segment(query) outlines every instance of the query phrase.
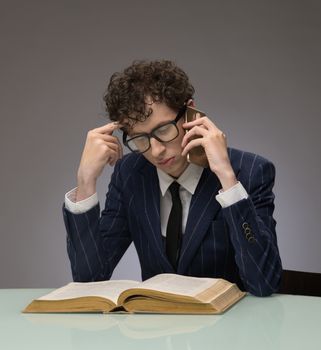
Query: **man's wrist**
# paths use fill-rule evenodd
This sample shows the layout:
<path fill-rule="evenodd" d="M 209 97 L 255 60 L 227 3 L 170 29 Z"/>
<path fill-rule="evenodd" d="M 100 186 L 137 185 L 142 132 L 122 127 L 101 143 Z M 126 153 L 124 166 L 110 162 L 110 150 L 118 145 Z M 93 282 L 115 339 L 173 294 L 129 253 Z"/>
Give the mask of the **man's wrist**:
<path fill-rule="evenodd" d="M 237 182 L 234 186 L 225 191 L 224 190 L 220 190 L 218 195 L 216 195 L 216 199 L 220 204 L 223 208 L 225 208 L 234 204 L 243 199 L 247 199 L 248 198 L 248 194 L 241 183 Z"/>
<path fill-rule="evenodd" d="M 80 201 L 76 201 L 77 187 L 66 193 L 65 198 L 65 203 L 66 209 L 75 214 L 78 214 L 83 213 L 89 210 L 98 204 L 98 198 L 97 193 L 95 193 L 89 197 L 85 199 Z"/>
<path fill-rule="evenodd" d="M 91 180 L 89 181 L 79 180 L 78 178 L 78 181 L 76 193 L 76 202 L 78 202 L 86 199 L 96 193 L 96 181 Z"/>
<path fill-rule="evenodd" d="M 225 191 L 226 191 L 236 185 L 238 182 L 234 172 L 232 168 L 222 172 L 222 175 L 218 174 L 217 175 L 219 179 L 222 186 L 222 190 Z"/>

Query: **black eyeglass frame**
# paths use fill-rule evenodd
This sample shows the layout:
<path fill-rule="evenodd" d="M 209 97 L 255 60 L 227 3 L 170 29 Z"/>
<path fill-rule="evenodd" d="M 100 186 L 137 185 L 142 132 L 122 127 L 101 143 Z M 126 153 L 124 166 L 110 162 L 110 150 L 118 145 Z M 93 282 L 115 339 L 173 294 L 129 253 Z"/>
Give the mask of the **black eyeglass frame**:
<path fill-rule="evenodd" d="M 150 140 L 153 136 L 156 140 L 162 143 L 167 143 L 172 141 L 177 138 L 178 134 L 179 136 L 179 131 L 177 127 L 177 123 L 181 117 L 185 114 L 186 108 L 186 104 L 184 104 L 184 106 L 180 108 L 175 119 L 173 121 L 160 125 L 155 128 L 149 133 L 142 133 L 135 136 L 127 140 L 128 135 L 126 131 L 123 131 L 123 140 L 122 138 L 123 143 L 131 152 L 138 153 L 143 153 L 147 152 L 150 148 L 151 147 Z M 172 124 L 176 127 L 177 131 L 177 135 L 172 139 L 168 141 L 164 141 L 155 135 L 154 134 L 155 130 L 161 128 L 161 127 Z M 137 150 L 133 150 L 128 144 L 128 142 L 133 140 L 136 138 L 142 137 L 143 136 L 147 137 L 149 142 L 149 146 L 146 150 L 142 152 Z"/>

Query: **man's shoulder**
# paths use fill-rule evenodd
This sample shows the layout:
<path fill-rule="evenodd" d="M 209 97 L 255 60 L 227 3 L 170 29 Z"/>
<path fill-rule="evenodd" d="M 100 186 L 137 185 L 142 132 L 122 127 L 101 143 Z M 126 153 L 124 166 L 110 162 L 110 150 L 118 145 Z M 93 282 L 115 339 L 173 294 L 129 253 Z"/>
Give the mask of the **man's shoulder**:
<path fill-rule="evenodd" d="M 261 166 L 265 164 L 268 164 L 273 165 L 271 161 L 264 157 L 258 154 L 251 152 L 242 150 L 235 148 L 228 148 L 228 152 L 230 160 L 232 164 L 233 168 L 237 168 L 239 169 L 244 168 L 248 168 L 251 164 L 252 168 L 254 166 Z"/>
<path fill-rule="evenodd" d="M 260 155 L 254 153 L 233 148 L 229 148 L 228 150 L 231 163 L 237 177 L 249 194 L 257 182 L 261 184 L 264 182 L 274 182 L 275 176 L 275 168 L 272 162 L 266 158 Z"/>

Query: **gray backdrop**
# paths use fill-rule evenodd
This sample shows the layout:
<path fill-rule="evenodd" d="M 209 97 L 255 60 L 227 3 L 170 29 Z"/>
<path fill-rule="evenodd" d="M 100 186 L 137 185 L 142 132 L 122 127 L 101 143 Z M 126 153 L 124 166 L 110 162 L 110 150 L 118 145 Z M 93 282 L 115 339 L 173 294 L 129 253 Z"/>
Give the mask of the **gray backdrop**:
<path fill-rule="evenodd" d="M 320 237 L 321 192 L 320 179 L 320 123 L 321 1 L 298 0 L 196 1 L 123 1 L 16 1 L 2 0 L 0 4 L 0 40 L 1 45 L 0 80 L 1 152 L 0 267 L 0 287 L 57 287 L 71 280 L 70 268 L 65 249 L 65 233 L 61 212 L 64 193 L 75 185 L 77 169 L 87 130 L 106 123 L 102 98 L 110 75 L 128 65 L 135 59 L 165 58 L 174 60 L 188 72 L 196 90 L 196 102 L 226 133 L 231 146 L 261 154 L 274 162 L 277 170 L 275 191 L 278 240 L 284 268 L 321 272 Z M 132 246 L 113 275 L 114 278 L 140 279 L 139 264 Z M 99 183 L 99 195 L 102 202 L 112 169 L 106 169 Z"/>

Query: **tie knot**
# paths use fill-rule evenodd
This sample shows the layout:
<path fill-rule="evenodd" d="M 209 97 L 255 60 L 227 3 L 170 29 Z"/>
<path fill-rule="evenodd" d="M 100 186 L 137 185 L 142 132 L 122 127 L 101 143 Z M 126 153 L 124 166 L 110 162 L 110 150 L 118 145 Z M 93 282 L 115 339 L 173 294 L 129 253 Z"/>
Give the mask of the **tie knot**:
<path fill-rule="evenodd" d="M 179 198 L 179 189 L 180 185 L 175 180 L 169 187 L 170 192 L 172 196 L 172 198 Z"/>

